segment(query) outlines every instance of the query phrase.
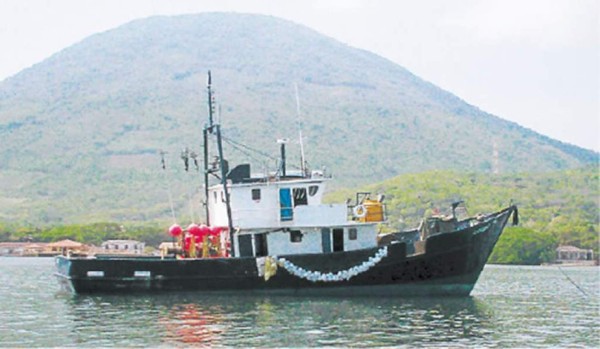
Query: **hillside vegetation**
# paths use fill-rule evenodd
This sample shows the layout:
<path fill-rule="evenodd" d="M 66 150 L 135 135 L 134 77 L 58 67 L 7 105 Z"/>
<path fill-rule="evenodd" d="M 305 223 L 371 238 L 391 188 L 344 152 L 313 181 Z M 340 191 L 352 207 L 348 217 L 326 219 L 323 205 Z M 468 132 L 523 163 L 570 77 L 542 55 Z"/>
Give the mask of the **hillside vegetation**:
<path fill-rule="evenodd" d="M 296 138 L 300 126 L 305 137 L 306 154 L 312 168 L 325 167 L 339 178 L 336 185 L 352 187 L 380 181 L 402 174 L 436 170 L 465 170 L 482 173 L 503 172 L 544 172 L 598 164 L 598 154 L 549 138 L 484 112 L 380 56 L 343 44 L 300 25 L 268 16 L 213 13 L 138 20 L 90 37 L 0 83 L 0 220 L 34 224 L 82 224 L 100 221 L 124 222 L 163 219 L 171 215 L 166 191 L 172 190 L 177 213 L 188 211 L 189 196 L 196 195 L 201 175 L 182 171 L 178 152 L 186 146 L 201 154 L 200 137 L 206 114 L 204 90 L 207 70 L 212 69 L 220 119 L 227 137 L 268 154 L 277 154 L 276 138 Z M 275 165 L 273 160 L 257 158 L 227 143 L 224 150 L 231 164 L 250 161 L 258 172 Z M 161 171 L 159 150 L 167 151 L 167 170 Z M 295 84 L 300 98 L 300 118 L 296 114 Z M 299 163 L 298 156 L 290 152 L 290 162 Z"/>
<path fill-rule="evenodd" d="M 592 167 L 583 169 L 544 173 L 494 175 L 477 173 L 463 174 L 451 171 L 435 171 L 423 173 L 402 175 L 383 182 L 364 187 L 361 191 L 386 194 L 385 200 L 391 230 L 399 230 L 417 226 L 420 220 L 433 209 L 447 210 L 452 202 L 465 200 L 469 213 L 489 213 L 514 203 L 519 207 L 520 227 L 508 228 L 500 240 L 491 258 L 491 262 L 502 263 L 537 264 L 551 260 L 554 256 L 554 249 L 560 244 L 571 244 L 581 248 L 592 249 L 598 257 L 600 229 L 599 215 L 600 185 L 598 168 Z M 338 202 L 353 197 L 355 190 L 343 190 L 332 194 L 327 199 Z"/>

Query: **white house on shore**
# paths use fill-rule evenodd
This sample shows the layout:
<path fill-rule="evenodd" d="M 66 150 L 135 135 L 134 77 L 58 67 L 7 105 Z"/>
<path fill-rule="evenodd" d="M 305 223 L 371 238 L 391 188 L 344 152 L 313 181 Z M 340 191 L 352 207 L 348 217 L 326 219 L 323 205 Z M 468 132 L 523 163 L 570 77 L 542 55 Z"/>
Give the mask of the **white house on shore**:
<path fill-rule="evenodd" d="M 109 240 L 101 243 L 101 249 L 102 253 L 112 253 L 135 254 L 141 254 L 144 252 L 145 244 L 146 243 L 134 240 Z"/>
<path fill-rule="evenodd" d="M 560 245 L 556 250 L 557 257 L 556 262 L 562 264 L 593 264 L 595 263 L 593 251 L 592 249 L 581 249 L 577 247 L 568 245 Z"/>

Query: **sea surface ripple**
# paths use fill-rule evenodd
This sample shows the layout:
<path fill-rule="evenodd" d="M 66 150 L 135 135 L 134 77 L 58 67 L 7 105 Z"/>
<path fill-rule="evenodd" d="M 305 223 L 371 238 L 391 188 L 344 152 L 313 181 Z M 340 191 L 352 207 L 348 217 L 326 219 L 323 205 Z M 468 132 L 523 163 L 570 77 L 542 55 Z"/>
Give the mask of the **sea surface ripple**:
<path fill-rule="evenodd" d="M 527 347 L 600 347 L 600 269 L 596 267 L 573 267 L 560 270 L 556 267 L 486 266 L 471 297 L 451 298 L 343 298 L 233 295 L 207 295 L 191 292 L 186 293 L 102 295 L 72 295 L 61 290 L 54 276 L 53 258 L 16 258 L 0 257 L 0 347 L 278 347 Z"/>

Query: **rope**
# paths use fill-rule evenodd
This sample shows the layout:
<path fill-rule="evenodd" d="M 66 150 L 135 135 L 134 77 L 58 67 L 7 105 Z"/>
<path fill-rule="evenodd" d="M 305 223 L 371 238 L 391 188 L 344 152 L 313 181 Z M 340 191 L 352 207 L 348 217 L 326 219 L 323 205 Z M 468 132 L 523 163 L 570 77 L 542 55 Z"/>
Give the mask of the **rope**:
<path fill-rule="evenodd" d="M 226 143 L 227 143 L 233 147 L 233 148 L 249 158 L 261 163 L 264 161 L 260 159 L 259 159 L 254 156 L 249 152 L 245 150 L 241 147 L 233 143 L 228 140 L 224 139 Z"/>
<path fill-rule="evenodd" d="M 264 162 L 254 157 L 246 151 L 252 152 L 253 152 L 266 158 L 273 161 L 278 161 L 279 159 L 260 151 L 243 144 L 235 141 L 223 135 L 222 134 L 222 139 L 229 144 L 245 155 L 257 161 Z M 290 167 L 301 171 L 301 167 L 293 164 L 289 164 Z M 246 150 L 247 151 L 242 150 L 242 148 Z"/>
<path fill-rule="evenodd" d="M 271 160 L 277 160 L 277 159 L 261 151 L 252 148 L 248 146 L 235 141 L 223 135 L 222 134 L 222 139 L 229 143 L 230 144 L 235 145 L 239 147 L 241 147 L 249 151 L 254 152 Z"/>
<path fill-rule="evenodd" d="M 582 292 L 582 293 L 586 298 L 589 297 L 587 293 L 564 272 L 560 266 L 558 266 L 558 268 L 561 272 L 567 279 L 569 281 L 580 291 Z"/>

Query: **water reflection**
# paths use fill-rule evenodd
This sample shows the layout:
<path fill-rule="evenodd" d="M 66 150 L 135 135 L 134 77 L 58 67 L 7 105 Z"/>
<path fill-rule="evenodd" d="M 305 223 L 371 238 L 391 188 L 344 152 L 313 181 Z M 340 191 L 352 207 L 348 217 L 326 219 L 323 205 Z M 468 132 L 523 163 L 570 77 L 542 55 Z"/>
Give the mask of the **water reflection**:
<path fill-rule="evenodd" d="M 151 344 L 209 346 L 252 346 L 269 347 L 292 346 L 367 346 L 408 345 L 416 343 L 442 343 L 467 341 L 471 344 L 476 337 L 483 339 L 490 333 L 488 315 L 485 304 L 473 298 L 419 298 L 411 299 L 383 298 L 308 298 L 253 296 L 210 296 L 188 293 L 166 295 L 94 296 L 75 296 L 70 301 L 70 314 L 73 321 L 72 333 L 77 337 L 92 339 L 94 344 L 107 345 L 96 333 L 111 333 L 112 345 L 147 345 Z M 128 335 L 120 337 L 115 333 L 119 328 Z"/>
<path fill-rule="evenodd" d="M 223 322 L 223 317 L 218 313 L 212 313 L 207 311 L 197 304 L 192 303 L 186 304 L 176 304 L 168 311 L 167 316 L 161 317 L 158 321 L 165 329 L 163 341 L 168 342 L 174 341 L 188 344 L 195 343 L 217 343 L 221 342 L 221 335 L 224 330 L 221 325 Z"/>

